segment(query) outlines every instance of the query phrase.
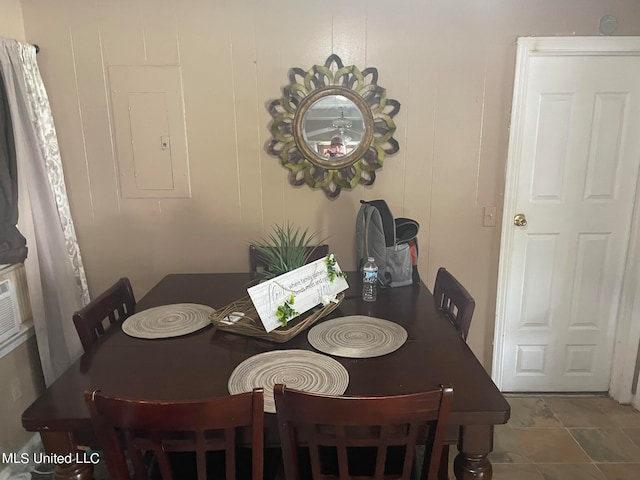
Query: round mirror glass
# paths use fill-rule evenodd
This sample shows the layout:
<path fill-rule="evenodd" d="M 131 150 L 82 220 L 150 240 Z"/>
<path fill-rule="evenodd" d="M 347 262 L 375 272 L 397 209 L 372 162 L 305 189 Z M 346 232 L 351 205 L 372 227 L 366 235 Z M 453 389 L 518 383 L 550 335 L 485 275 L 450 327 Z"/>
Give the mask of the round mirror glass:
<path fill-rule="evenodd" d="M 348 155 L 356 149 L 362 141 L 365 131 L 365 124 L 363 114 L 353 101 L 342 95 L 328 95 L 312 103 L 305 113 L 302 119 L 302 127 L 303 139 L 310 150 L 329 161 L 340 161 L 340 157 Z"/>

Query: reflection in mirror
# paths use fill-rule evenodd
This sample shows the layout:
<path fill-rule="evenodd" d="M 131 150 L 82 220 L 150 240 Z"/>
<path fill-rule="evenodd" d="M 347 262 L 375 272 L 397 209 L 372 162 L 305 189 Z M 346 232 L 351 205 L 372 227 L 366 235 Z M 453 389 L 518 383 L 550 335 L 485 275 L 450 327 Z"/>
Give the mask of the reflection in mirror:
<path fill-rule="evenodd" d="M 354 102 L 342 95 L 330 95 L 314 102 L 304 114 L 302 121 L 303 138 L 309 148 L 326 158 L 342 157 L 349 154 L 359 146 L 363 138 L 365 128 L 363 115 Z"/>
<path fill-rule="evenodd" d="M 300 68 L 292 68 L 289 72 L 290 84 L 284 87 L 282 98 L 274 100 L 267 107 L 273 119 L 270 125 L 272 137 L 267 147 L 269 153 L 280 158 L 281 164 L 289 170 L 289 182 L 296 186 L 305 184 L 315 189 L 322 189 L 329 198 L 337 197 L 343 188 L 352 189 L 359 184 L 371 185 L 375 182 L 376 170 L 382 168 L 385 155 L 397 153 L 400 145 L 393 137 L 396 127 L 393 118 L 400 110 L 400 102 L 388 98 L 386 90 L 377 84 L 378 74 L 377 69 L 370 67 L 361 71 L 354 65 L 344 66 L 340 58 L 334 54 L 327 59 L 324 65 L 316 65 L 307 71 Z"/>

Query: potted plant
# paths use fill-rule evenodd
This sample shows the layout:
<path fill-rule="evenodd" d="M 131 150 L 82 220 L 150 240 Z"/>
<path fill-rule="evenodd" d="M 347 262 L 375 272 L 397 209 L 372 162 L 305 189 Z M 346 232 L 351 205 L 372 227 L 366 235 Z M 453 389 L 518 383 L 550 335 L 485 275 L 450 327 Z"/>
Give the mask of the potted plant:
<path fill-rule="evenodd" d="M 265 278 L 272 278 L 305 265 L 318 246 L 319 245 L 312 245 L 312 241 L 317 238 L 318 232 L 309 233 L 308 228 L 302 230 L 288 222 L 286 225 L 274 225 L 273 231 L 259 241 L 250 244 L 256 249 L 265 268 L 262 274 Z M 315 243 L 322 243 L 323 240 Z"/>

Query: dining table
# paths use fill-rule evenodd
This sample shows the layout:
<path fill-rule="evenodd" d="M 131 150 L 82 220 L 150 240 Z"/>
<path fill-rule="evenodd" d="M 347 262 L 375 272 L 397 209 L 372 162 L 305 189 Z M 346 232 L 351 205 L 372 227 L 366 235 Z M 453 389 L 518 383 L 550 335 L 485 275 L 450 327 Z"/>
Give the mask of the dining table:
<path fill-rule="evenodd" d="M 92 464 L 76 454 L 80 445 L 98 449 L 83 395 L 85 390 L 99 389 L 106 393 L 127 397 L 161 400 L 189 400 L 229 395 L 229 379 L 238 366 L 254 356 L 277 350 L 317 351 L 309 342 L 307 329 L 282 344 L 218 329 L 211 323 L 195 332 L 170 338 L 153 339 L 139 338 L 126 334 L 119 325 L 112 327 L 22 413 L 22 425 L 27 431 L 40 433 L 46 452 L 65 460 L 56 466 L 55 479 L 92 479 Z M 471 349 L 446 317 L 437 309 L 431 292 L 422 282 L 405 287 L 379 289 L 376 302 L 362 301 L 362 280 L 358 272 L 347 272 L 348 287 L 338 307 L 314 325 L 340 317 L 365 316 L 391 321 L 406 330 L 406 338 L 401 346 L 390 353 L 369 358 L 332 357 L 348 372 L 348 383 L 343 395 L 364 396 L 382 396 L 406 394 L 431 390 L 442 384 L 451 384 L 454 390 L 453 402 L 447 425 L 446 443 L 457 445 L 458 453 L 454 462 L 454 473 L 457 480 L 492 479 L 492 467 L 487 455 L 492 451 L 494 426 L 507 423 L 510 413 L 509 405 Z M 248 287 L 256 283 L 255 273 L 177 273 L 165 276 L 136 303 L 135 312 L 141 312 L 159 306 L 189 303 L 220 309 L 246 295 Z M 265 412 L 265 444 L 277 447 L 279 443 L 276 414 Z"/>

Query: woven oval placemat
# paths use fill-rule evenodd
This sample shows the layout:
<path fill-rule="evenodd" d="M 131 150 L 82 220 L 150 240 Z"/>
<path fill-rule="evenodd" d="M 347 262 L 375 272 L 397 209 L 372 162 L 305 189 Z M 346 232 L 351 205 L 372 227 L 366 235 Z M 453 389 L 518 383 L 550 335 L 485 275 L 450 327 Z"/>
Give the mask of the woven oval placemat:
<path fill-rule="evenodd" d="M 308 333 L 308 341 L 313 347 L 322 352 L 331 355 L 350 358 L 368 358 L 386 355 L 399 349 L 407 340 L 407 332 L 402 326 L 390 321 L 373 317 L 357 315 L 328 320 L 313 327 Z"/>
<path fill-rule="evenodd" d="M 264 388 L 264 412 L 275 413 L 275 405 L 273 397 L 273 386 L 279 382 L 291 388 L 307 392 L 335 395 L 342 395 L 348 386 L 349 375 L 345 367 L 334 359 L 318 353 L 299 349 L 270 351 L 255 355 L 244 361 L 235 368 L 228 381 L 228 389 L 231 394 L 250 392 L 253 388 L 260 387 Z"/>
<path fill-rule="evenodd" d="M 132 337 L 150 339 L 168 338 L 190 334 L 211 324 L 209 316 L 215 311 L 212 307 L 198 304 L 183 303 L 160 306 L 137 312 L 125 320 L 122 325 L 123 332 Z"/>

